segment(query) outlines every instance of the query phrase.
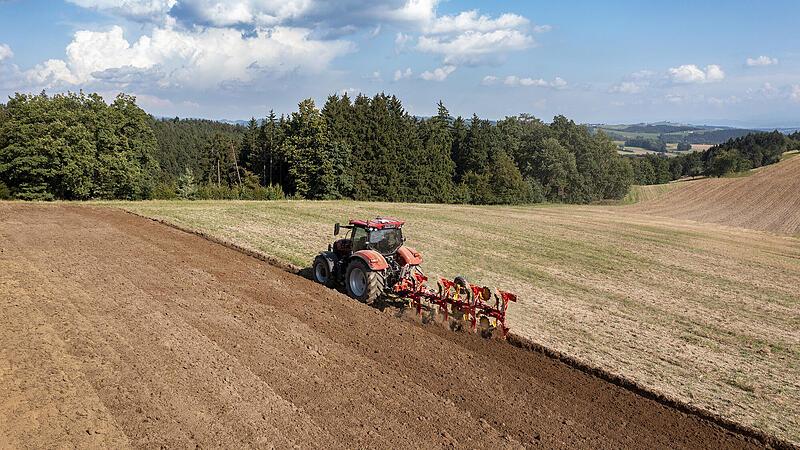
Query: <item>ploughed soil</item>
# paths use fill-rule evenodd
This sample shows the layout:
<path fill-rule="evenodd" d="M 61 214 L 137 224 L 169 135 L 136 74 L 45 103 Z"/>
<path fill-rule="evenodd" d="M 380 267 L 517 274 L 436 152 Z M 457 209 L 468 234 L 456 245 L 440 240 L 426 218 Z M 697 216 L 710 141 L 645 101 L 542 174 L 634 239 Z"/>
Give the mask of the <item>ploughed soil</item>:
<path fill-rule="evenodd" d="M 0 202 L 0 447 L 235 447 L 484 447 L 704 448 L 757 447 L 759 443 L 699 417 L 673 409 L 538 353 L 517 348 L 503 341 L 403 317 L 393 307 L 381 312 L 308 280 L 209 241 L 115 209 Z"/>

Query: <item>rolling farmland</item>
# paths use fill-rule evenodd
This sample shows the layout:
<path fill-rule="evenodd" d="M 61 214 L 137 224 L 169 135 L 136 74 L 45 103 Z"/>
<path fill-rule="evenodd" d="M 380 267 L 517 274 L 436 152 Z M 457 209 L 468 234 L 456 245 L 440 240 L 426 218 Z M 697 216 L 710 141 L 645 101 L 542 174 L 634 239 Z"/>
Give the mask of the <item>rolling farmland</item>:
<path fill-rule="evenodd" d="M 738 189 L 742 182 L 754 189 L 768 178 L 776 185 L 795 183 L 798 159 L 791 159 L 746 178 L 674 183 L 667 188 L 647 187 L 641 191 L 670 190 L 650 201 L 630 206 L 592 206 L 485 207 L 345 202 L 166 202 L 116 203 L 125 209 L 207 233 L 305 268 L 315 253 L 331 240 L 331 223 L 353 217 L 389 216 L 407 219 L 409 242 L 424 254 L 426 271 L 451 277 L 462 273 L 479 283 L 492 283 L 519 294 L 523 300 L 509 311 L 514 332 L 548 347 L 613 372 L 671 397 L 796 442 L 800 441 L 800 384 L 800 290 L 800 241 L 788 235 L 742 228 L 743 224 L 790 231 L 799 211 L 786 201 L 772 203 L 780 220 L 766 220 L 757 214 L 736 226 L 661 216 L 671 214 L 677 202 L 693 212 L 710 206 L 691 208 L 683 194 L 725 182 L 728 189 Z"/>
<path fill-rule="evenodd" d="M 578 206 L 488 207 L 331 201 L 326 202 L 162 201 L 101 203 L 172 223 L 304 268 L 331 239 L 331 224 L 352 217 L 390 216 L 406 219 L 409 242 L 424 254 L 427 274 L 462 275 L 518 293 L 522 301 L 509 310 L 512 333 L 676 400 L 789 441 L 800 443 L 800 239 L 795 237 L 799 209 L 794 204 L 800 158 L 791 158 L 744 178 L 708 179 L 634 189 L 629 206 Z M 300 432 L 267 414 L 265 428 L 242 425 L 235 415 L 222 420 L 219 411 L 255 414 L 214 393 L 232 383 L 234 393 L 274 392 L 291 403 L 275 403 L 278 412 L 312 407 L 320 398 L 304 397 L 276 379 L 252 345 L 236 350 L 268 325 L 270 314 L 295 325 L 259 336 L 263 345 L 283 347 L 306 341 L 299 354 L 314 369 L 295 368 L 315 380 L 316 369 L 328 373 L 337 365 L 312 366 L 313 350 L 327 355 L 344 343 L 336 335 L 362 343 L 374 341 L 356 332 L 360 321 L 376 329 L 412 335 L 423 329 L 447 353 L 452 339 L 478 353 L 500 344 L 394 317 L 390 308 L 381 313 L 247 257 L 158 224 L 109 209 L 0 203 L 3 249 L 6 323 L 22 324 L 10 331 L 5 357 L 16 369 L 3 371 L 7 414 L 34 408 L 41 420 L 15 419 L 14 436 L 5 435 L 6 443 L 22 442 L 56 422 L 53 434 L 90 425 L 78 442 L 146 446 L 191 439 L 208 444 L 219 441 L 200 429 L 213 417 L 227 440 L 240 429 L 246 441 L 275 432 L 292 442 L 397 442 L 406 419 L 397 417 L 390 427 L 331 435 Z M 462 436 L 461 446 L 477 441 L 553 445 L 560 441 L 617 446 L 589 430 L 600 426 L 571 408 L 560 422 L 529 418 L 536 432 L 488 414 L 486 432 Z M 59 396 L 58 408 L 77 412 L 63 419 L 43 401 L 55 393 L 54 378 L 35 379 L 32 394 L 17 383 L 41 363 L 72 387 Z M 654 445 L 640 439 L 669 439 L 669 427 L 686 428 L 685 418 L 673 417 L 658 433 L 639 421 L 631 433 L 615 431 L 629 445 Z M 573 370 L 551 376 L 586 393 L 598 390 Z M 210 353 L 186 345 L 202 334 L 230 354 Z M 423 425 L 413 429 L 426 443 L 451 443 L 456 436 L 436 437 Z M 452 401 L 460 392 L 435 392 L 469 411 L 483 410 L 485 403 Z M 591 394 L 599 403 L 584 406 L 596 412 L 616 409 L 617 401 Z M 106 385 L 108 379 L 129 379 L 145 377 L 121 393 Z M 176 413 L 185 404 L 201 405 L 205 415 L 193 420 Z M 398 357 L 391 346 L 378 339 L 367 350 Z M 546 402 L 576 402 L 577 397 L 555 389 Z M 21 331 L 30 320 L 45 326 L 35 337 Z M 135 392 L 158 396 L 177 388 L 175 395 L 153 403 Z M 137 334 L 130 326 L 163 331 L 151 339 Z M 68 298 L 71 306 L 61 313 L 48 299 Z M 127 308 L 122 301 L 140 289 L 143 299 Z M 332 325 L 334 316 L 357 320 L 342 328 Z M 287 284 L 303 292 L 297 296 L 276 293 Z M 200 397 L 190 393 L 185 382 L 202 383 Z M 173 350 L 188 351 L 193 360 L 172 359 Z M 713 426 L 696 434 L 719 442 Z M 417 387 L 391 398 L 403 405 Z M 310 341 L 290 329 L 315 330 Z M 149 352 L 162 348 L 145 359 L 128 341 Z M 553 407 L 527 399 L 534 411 Z M 241 285 L 241 275 L 251 273 L 253 286 Z M 369 404 L 379 405 L 384 394 L 376 393 Z M 620 424 L 610 416 L 602 416 L 601 423 Z M 249 325 L 236 329 L 244 313 Z M 79 323 L 77 342 L 71 322 Z M 309 421 L 328 420 L 309 413 Z M 405 406 L 419 412 L 430 406 Z M 633 420 L 630 411 L 615 415 Z M 108 304 L 104 292 L 116 292 Z M 425 372 L 440 379 L 445 372 Z M 34 304 L 38 315 L 25 314 Z M 366 351 L 360 343 L 349 351 Z M 247 381 L 250 372 L 262 381 Z M 526 380 L 536 386 L 550 381 Z M 519 351 L 502 343 L 505 352 Z"/>

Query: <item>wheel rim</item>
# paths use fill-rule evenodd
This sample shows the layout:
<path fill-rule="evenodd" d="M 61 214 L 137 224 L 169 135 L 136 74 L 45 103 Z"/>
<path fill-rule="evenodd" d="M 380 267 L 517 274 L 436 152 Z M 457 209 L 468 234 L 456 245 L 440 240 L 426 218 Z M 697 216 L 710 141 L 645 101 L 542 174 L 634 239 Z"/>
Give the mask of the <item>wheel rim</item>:
<path fill-rule="evenodd" d="M 356 267 L 351 270 L 349 284 L 351 291 L 356 297 L 360 297 L 365 293 L 367 284 L 366 274 L 364 272 L 361 268 Z"/>
<path fill-rule="evenodd" d="M 326 281 L 327 280 L 328 272 L 327 267 L 322 263 L 318 263 L 316 266 L 315 271 L 315 275 L 318 282 L 322 283 Z"/>

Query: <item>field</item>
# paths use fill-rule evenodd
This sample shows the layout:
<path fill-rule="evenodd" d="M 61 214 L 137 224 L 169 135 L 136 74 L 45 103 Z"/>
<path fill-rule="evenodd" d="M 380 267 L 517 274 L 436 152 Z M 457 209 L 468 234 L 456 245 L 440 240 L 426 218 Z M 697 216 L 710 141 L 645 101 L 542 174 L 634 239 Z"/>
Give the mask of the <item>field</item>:
<path fill-rule="evenodd" d="M 215 235 L 304 267 L 331 239 L 331 224 L 352 217 L 390 216 L 407 219 L 410 242 L 424 254 L 427 271 L 451 277 L 462 273 L 475 281 L 495 284 L 519 294 L 523 300 L 510 311 L 513 331 L 534 341 L 630 379 L 669 396 L 800 443 L 800 283 L 800 241 L 788 235 L 662 216 L 686 214 L 687 209 L 673 211 L 667 206 L 702 200 L 707 193 L 685 199 L 682 194 L 722 182 L 740 183 L 780 174 L 789 183 L 797 172 L 792 159 L 751 177 L 727 180 L 705 180 L 639 189 L 640 198 L 666 190 L 672 191 L 650 201 L 632 206 L 596 206 L 484 207 L 336 202 L 154 202 L 117 204 L 126 209 Z M 783 224 L 797 223 L 799 209 L 775 203 L 770 204 Z M 754 211 L 751 219 L 739 221 L 741 226 L 784 226 Z"/>
<path fill-rule="evenodd" d="M 662 153 L 639 147 L 625 146 L 624 150 L 617 150 L 617 153 L 621 155 L 634 155 L 655 154 L 659 154 L 667 156 L 675 156 L 696 151 L 704 151 L 713 146 L 711 145 L 697 144 L 693 144 L 691 149 L 687 151 L 677 151 L 677 143 L 669 143 L 667 146 L 667 152 Z M 624 141 L 613 141 L 617 145 L 624 144 Z"/>
<path fill-rule="evenodd" d="M 0 413 L 0 448 L 499 448 L 712 448 L 758 448 L 759 441 L 731 432 L 716 423 L 675 409 L 538 353 L 417 319 L 391 307 L 381 312 L 317 284 L 246 255 L 173 228 L 114 209 L 0 202 Z"/>
<path fill-rule="evenodd" d="M 784 161 L 778 164 L 759 168 L 747 173 L 745 177 L 711 178 L 684 183 L 677 189 L 653 201 L 632 208 L 637 211 L 648 214 L 722 224 L 790 234 L 800 234 L 800 158 L 793 158 L 796 152 L 785 153 Z"/>
<path fill-rule="evenodd" d="M 679 183 L 673 182 L 665 184 L 640 186 L 638 185 L 631 186 L 629 193 L 618 203 L 624 205 L 633 204 L 652 200 L 681 186 Z"/>
<path fill-rule="evenodd" d="M 181 232 L 110 209 L 0 204 L 0 278 L 6 292 L 3 323 L 9 323 L 0 381 L 5 390 L 2 411 L 24 411 L 34 404 L 39 422 L 24 414 L 14 423 L 17 438 L 0 447 L 22 442 L 60 413 L 44 401 L 56 393 L 70 412 L 86 390 L 89 399 L 76 417 L 64 419 L 63 428 L 78 429 L 87 421 L 100 425 L 106 445 L 135 436 L 137 447 L 179 442 L 192 430 L 198 443 L 247 442 L 275 431 L 291 444 L 356 442 L 363 446 L 395 443 L 445 445 L 458 438 L 457 446 L 521 444 L 527 446 L 699 446 L 703 443 L 671 440 L 695 435 L 725 447 L 713 427 L 690 433 L 683 417 L 654 419 L 641 411 L 665 412 L 636 395 L 583 374 L 532 352 L 523 357 L 511 346 L 393 317 L 402 311 L 379 312 L 255 260 Z M 800 444 L 800 256 L 798 188 L 800 158 L 791 158 L 746 178 L 712 179 L 636 188 L 625 206 L 577 206 L 483 207 L 336 201 L 95 203 L 121 208 L 199 231 L 304 268 L 332 239 L 332 223 L 352 217 L 388 216 L 406 219 L 409 243 L 424 254 L 426 273 L 452 277 L 459 274 L 515 292 L 522 299 L 509 310 L 513 333 L 686 403 Z M 376 425 L 385 403 L 423 418 L 409 429 L 408 417 L 390 413 L 388 426 L 353 431 L 338 424 L 327 411 L 357 411 Z M 518 419 L 513 421 L 480 397 L 486 386 L 452 386 L 462 370 L 465 380 L 498 383 Z M 461 437 L 449 427 L 446 436 L 429 427 L 428 410 L 474 430 Z M 274 398 L 274 412 L 262 416 L 249 406 L 234 406 L 249 398 Z M 327 397 L 303 394 L 291 385 L 308 378 L 336 402 L 316 405 Z M 23 380 L 44 364 L 47 379 L 27 382 L 41 390 L 38 396 L 22 395 Z M 342 364 L 382 376 L 371 391 L 361 378 L 341 372 Z M 293 410 L 311 431 L 301 431 L 278 418 Z M 450 380 L 437 389 L 423 381 L 397 385 L 395 374 L 406 380 Z M 369 393 L 366 406 L 352 403 L 366 388 Z M 197 416 L 180 413 L 189 404 L 203 412 Z M 63 378 L 71 383 L 66 391 L 50 386 Z M 150 400 L 174 388 L 177 396 Z M 39 332 L 23 331 L 32 320 Z M 275 361 L 291 368 L 276 373 Z"/>

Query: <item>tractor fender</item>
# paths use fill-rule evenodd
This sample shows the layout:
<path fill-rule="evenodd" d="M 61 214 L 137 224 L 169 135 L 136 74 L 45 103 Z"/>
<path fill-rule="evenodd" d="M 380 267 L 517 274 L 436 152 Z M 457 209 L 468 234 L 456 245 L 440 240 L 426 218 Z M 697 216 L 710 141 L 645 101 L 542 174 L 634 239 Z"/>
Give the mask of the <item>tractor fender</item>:
<path fill-rule="evenodd" d="M 407 265 L 418 265 L 422 263 L 422 258 L 419 252 L 412 248 L 405 246 L 401 246 L 397 251 L 398 254 L 403 260 Z"/>
<path fill-rule="evenodd" d="M 358 258 L 362 260 L 374 271 L 384 270 L 384 269 L 388 268 L 388 264 L 383 256 L 379 252 L 372 250 L 361 250 L 354 253 L 351 259 Z"/>
<path fill-rule="evenodd" d="M 336 274 L 335 269 L 337 265 L 337 259 L 335 253 L 331 251 L 321 251 L 318 256 L 323 257 L 327 262 L 329 267 L 330 273 Z"/>

